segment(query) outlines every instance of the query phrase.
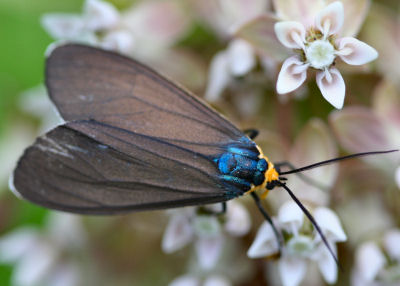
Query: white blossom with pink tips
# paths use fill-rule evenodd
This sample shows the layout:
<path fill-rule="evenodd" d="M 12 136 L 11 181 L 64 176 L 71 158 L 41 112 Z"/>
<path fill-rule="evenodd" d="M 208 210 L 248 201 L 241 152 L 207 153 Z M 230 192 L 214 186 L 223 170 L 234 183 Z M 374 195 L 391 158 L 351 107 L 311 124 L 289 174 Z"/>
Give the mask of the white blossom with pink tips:
<path fill-rule="evenodd" d="M 283 21 L 275 23 L 275 32 L 277 37 L 281 44 L 290 49 L 293 49 L 297 54 L 286 59 L 278 76 L 276 87 L 278 93 L 283 94 L 291 92 L 298 88 L 303 84 L 307 77 L 307 72 L 310 67 L 317 71 L 316 76 L 317 84 L 324 98 L 336 108 L 340 110 L 343 106 L 345 95 L 345 83 L 339 71 L 335 66 L 335 63 L 338 58 L 350 65 L 363 65 L 377 58 L 378 54 L 376 50 L 367 44 L 352 37 L 338 37 L 343 26 L 344 18 L 344 8 L 342 3 L 338 1 L 330 4 L 317 13 L 314 18 L 313 25 L 306 25 L 311 21 L 305 18 L 303 22 L 293 21 Z"/>
<path fill-rule="evenodd" d="M 275 226 L 284 234 L 284 240 L 280 258 L 277 262 L 280 279 L 284 286 L 298 286 L 306 276 L 308 263 L 312 261 L 317 263 L 320 272 L 327 283 L 332 284 L 337 281 L 337 265 L 322 241 L 320 236 L 315 230 L 310 232 L 310 222 L 306 220 L 302 211 L 296 203 L 292 201 L 288 201 L 280 207 L 277 217 L 273 218 Z M 313 216 L 320 227 L 332 249 L 336 254 L 336 243 L 346 241 L 347 237 L 336 214 L 331 210 L 325 207 L 318 207 L 313 210 Z M 264 222 L 259 229 L 255 239 L 246 254 L 251 258 L 259 258 L 273 255 L 279 252 L 278 244 L 272 228 L 268 222 Z"/>

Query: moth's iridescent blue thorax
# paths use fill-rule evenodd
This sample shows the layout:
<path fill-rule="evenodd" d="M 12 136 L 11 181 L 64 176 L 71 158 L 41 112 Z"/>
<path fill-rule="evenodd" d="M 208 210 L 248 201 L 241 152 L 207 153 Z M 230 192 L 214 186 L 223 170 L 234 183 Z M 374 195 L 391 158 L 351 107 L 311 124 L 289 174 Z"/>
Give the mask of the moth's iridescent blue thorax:
<path fill-rule="evenodd" d="M 257 187 L 265 189 L 266 184 L 270 181 L 268 178 L 268 172 L 274 167 L 268 160 L 260 151 L 260 150 L 255 143 L 246 137 L 244 137 L 240 140 L 240 144 L 236 144 L 228 145 L 225 152 L 218 157 L 215 161 L 217 164 L 221 179 L 233 186 L 237 189 L 241 191 L 241 194 L 252 190 Z"/>

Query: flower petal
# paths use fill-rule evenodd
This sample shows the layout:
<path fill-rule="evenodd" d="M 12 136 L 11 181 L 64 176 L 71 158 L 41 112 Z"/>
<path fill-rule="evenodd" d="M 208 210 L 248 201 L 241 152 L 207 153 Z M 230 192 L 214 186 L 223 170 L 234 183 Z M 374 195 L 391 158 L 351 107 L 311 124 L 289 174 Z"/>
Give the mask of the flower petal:
<path fill-rule="evenodd" d="M 0 261 L 4 263 L 13 263 L 22 258 L 24 254 L 28 252 L 28 250 L 33 248 L 35 244 L 39 239 L 38 230 L 30 227 L 24 227 L 16 230 L 8 234 L 2 236 L 0 240 Z"/>
<path fill-rule="evenodd" d="M 306 32 L 304 26 L 300 22 L 292 21 L 283 21 L 281 22 L 277 22 L 274 26 L 275 33 L 278 39 L 285 47 L 293 49 L 305 49 L 304 45 Z"/>
<path fill-rule="evenodd" d="M 345 84 L 343 79 L 339 71 L 335 68 L 330 68 L 329 70 L 321 71 L 323 72 L 318 72 L 316 78 L 317 84 L 324 98 L 337 109 L 341 109 L 343 106 L 345 95 Z"/>
<path fill-rule="evenodd" d="M 271 226 L 268 222 L 263 222 L 260 227 L 258 231 L 255 239 L 249 249 L 247 253 L 248 257 L 253 258 L 259 258 L 269 256 L 278 252 L 279 250 L 278 242 L 276 238 L 273 230 Z"/>
<path fill-rule="evenodd" d="M 311 27 L 314 24 L 315 16 L 324 6 L 324 1 L 318 0 L 273 0 L 274 7 L 278 15 L 281 19 L 288 20 L 298 21 L 302 23 L 307 28 Z"/>
<path fill-rule="evenodd" d="M 368 242 L 363 244 L 357 249 L 355 258 L 356 262 L 356 266 L 359 270 L 359 274 L 368 282 L 372 282 L 375 278 L 380 270 L 384 267 L 385 263 L 385 258 L 383 254 L 377 245 L 373 242 Z"/>
<path fill-rule="evenodd" d="M 305 260 L 298 258 L 282 258 L 279 262 L 279 271 L 282 282 L 284 286 L 296 286 L 300 284 L 304 277 L 306 272 L 306 269 L 307 265 Z"/>
<path fill-rule="evenodd" d="M 236 31 L 235 36 L 241 38 L 245 40 L 249 43 L 260 53 L 265 56 L 267 56 L 277 61 L 282 61 L 286 59 L 290 54 L 287 49 L 282 47 L 282 45 L 277 38 L 274 28 L 275 23 L 277 23 L 276 17 L 270 14 L 264 14 L 250 21 L 244 25 Z"/>
<path fill-rule="evenodd" d="M 200 281 L 195 277 L 191 275 L 187 274 L 186 275 L 180 276 L 176 278 L 170 283 L 169 282 L 169 286 L 200 286 Z"/>
<path fill-rule="evenodd" d="M 199 264 L 203 270 L 209 270 L 213 268 L 217 263 L 222 251 L 223 243 L 223 236 L 218 236 L 210 238 L 201 238 L 196 241 L 195 247 Z"/>
<path fill-rule="evenodd" d="M 384 122 L 370 109 L 363 107 L 348 107 L 340 111 L 333 112 L 330 117 L 330 121 L 333 127 L 335 132 L 344 148 L 351 152 L 356 152 L 360 150 L 380 150 L 389 149 L 396 146 L 391 146 L 385 133 Z"/>
<path fill-rule="evenodd" d="M 374 92 L 373 97 L 373 109 L 376 113 L 378 115 L 388 123 L 392 125 L 397 130 L 393 132 L 393 137 L 397 137 L 398 139 L 392 141 L 399 143 L 396 145 L 400 145 L 400 92 L 399 94 L 400 89 L 397 89 L 395 83 L 389 80 L 382 80 L 378 85 Z"/>
<path fill-rule="evenodd" d="M 385 249 L 387 253 L 391 258 L 392 259 L 398 261 L 396 262 L 400 262 L 400 230 L 398 229 L 393 229 L 384 234 L 383 243 Z"/>
<path fill-rule="evenodd" d="M 231 76 L 229 70 L 229 62 L 228 57 L 225 51 L 223 51 L 216 54 L 213 58 L 210 66 L 208 82 L 205 94 L 206 99 L 210 101 L 214 101 L 218 100 L 221 94 L 231 80 Z"/>
<path fill-rule="evenodd" d="M 349 245 L 359 245 L 361 241 L 373 234 L 383 233 L 387 229 L 391 228 L 395 224 L 390 213 L 382 199 L 380 194 L 372 192 L 365 193 L 365 195 L 346 200 L 337 210 L 342 218 L 342 222 L 348 236 Z"/>
<path fill-rule="evenodd" d="M 308 65 L 301 62 L 297 56 L 292 56 L 286 60 L 283 64 L 280 72 L 278 76 L 276 87 L 278 93 L 283 94 L 291 92 L 295 90 L 302 85 L 305 80 L 307 76 L 307 71 Z"/>
<path fill-rule="evenodd" d="M 245 41 L 240 39 L 236 39 L 231 41 L 227 49 L 227 55 L 231 73 L 235 76 L 242 76 L 249 72 L 256 64 L 256 60 L 254 52 L 252 46 Z"/>
<path fill-rule="evenodd" d="M 282 228 L 283 228 L 289 232 L 294 234 L 296 235 L 301 227 L 303 223 L 304 219 L 304 215 L 302 211 L 298 205 L 294 202 L 294 201 L 290 200 L 286 202 L 280 207 L 278 214 L 278 220 Z"/>
<path fill-rule="evenodd" d="M 132 52 L 134 45 L 134 40 L 133 35 L 129 32 L 125 30 L 116 30 L 118 31 L 113 31 L 109 33 L 102 39 L 100 44 L 102 48 L 115 51 L 126 54 Z"/>
<path fill-rule="evenodd" d="M 251 225 L 251 221 L 250 216 L 246 208 L 241 204 L 235 201 L 229 201 L 227 207 L 226 221 L 224 227 L 227 232 L 235 236 L 242 236 L 248 233 L 250 229 Z"/>
<path fill-rule="evenodd" d="M 73 39 L 75 40 L 79 38 L 85 33 L 84 26 L 84 21 L 80 15 L 71 14 L 55 13 L 45 14 L 41 19 L 41 23 L 43 27 L 50 36 L 55 39 Z"/>
<path fill-rule="evenodd" d="M 318 267 L 325 281 L 330 284 L 334 284 L 337 280 L 338 268 L 336 262 L 333 258 L 329 251 L 327 249 L 325 245 L 321 245 L 322 249 L 322 252 L 318 260 Z M 336 246 L 336 245 L 331 243 L 330 245 L 334 252 L 335 253 L 337 253 Z"/>
<path fill-rule="evenodd" d="M 221 0 L 217 1 L 213 0 L 203 0 L 201 1 L 192 1 L 195 8 L 196 12 L 202 19 L 204 21 L 216 31 L 219 36 L 224 38 L 231 36 L 234 31 L 244 23 L 245 23 L 265 12 L 268 10 L 270 0 Z"/>
<path fill-rule="evenodd" d="M 78 247 L 82 245 L 86 240 L 85 231 L 81 222 L 81 217 L 74 214 L 70 214 L 61 212 L 52 212 L 47 218 L 46 224 L 47 236 L 56 244 L 60 247 Z M 64 231 L 68 228 L 68 232 Z"/>
<path fill-rule="evenodd" d="M 362 65 L 374 60 L 378 57 L 378 52 L 373 48 L 367 44 L 354 38 L 350 37 L 345 37 L 340 39 L 339 39 L 337 44 L 339 50 L 336 54 L 345 62 L 351 65 Z"/>
<path fill-rule="evenodd" d="M 337 1 L 332 3 L 327 6 L 316 15 L 315 21 L 315 25 L 323 34 L 326 39 L 329 35 L 336 34 L 340 31 L 343 25 L 344 19 L 344 11 L 343 4 L 339 1 Z"/>
<path fill-rule="evenodd" d="M 238 27 L 266 11 L 269 4 L 269 0 L 248 0 L 244 1 L 240 0 L 219 0 L 218 3 L 220 7 L 219 15 L 215 15 L 217 18 L 222 16 L 224 24 L 226 29 L 231 33 L 236 31 Z"/>
<path fill-rule="evenodd" d="M 208 277 L 206 277 L 208 278 L 204 281 L 203 286 L 230 286 L 232 285 L 228 279 L 220 275 L 213 275 Z"/>
<path fill-rule="evenodd" d="M 124 11 L 122 20 L 122 25 L 128 29 L 138 40 L 138 45 L 143 49 L 151 49 L 156 51 L 161 47 L 151 47 L 155 44 L 164 48 L 171 45 L 186 32 L 189 27 L 188 14 L 179 2 L 180 1 L 139 1 L 137 5 L 133 5 L 131 9 Z"/>
<path fill-rule="evenodd" d="M 58 249 L 54 248 L 50 245 L 43 242 L 36 244 L 34 248 L 30 249 L 19 262 L 15 267 L 12 278 L 14 283 L 13 285 L 29 286 L 30 285 L 43 285 L 43 279 L 50 273 L 51 269 L 56 261 L 58 253 Z"/>
<path fill-rule="evenodd" d="M 31 125 L 27 124 L 27 122 L 22 123 L 22 121 L 16 120 L 6 125 L 0 138 L 0 156 L 1 160 L 0 169 L 0 185 L 5 188 L 7 181 L 10 182 L 10 176 L 15 168 L 19 157 L 22 155 L 24 149 L 28 147 L 33 141 L 35 137 L 35 132 Z M 19 194 L 13 186 L 12 190 L 15 194 Z"/>
<path fill-rule="evenodd" d="M 392 134 L 390 134 L 386 128 L 385 122 L 370 109 L 363 107 L 348 107 L 343 110 L 334 112 L 330 116 L 330 121 L 333 127 L 334 131 L 342 146 L 351 152 L 360 152 L 360 150 L 388 150 L 397 148 L 400 144 L 392 139 Z M 393 153 L 391 156 L 379 156 L 375 158 L 370 158 L 366 157 L 362 159 L 384 171 L 393 176 L 393 171 L 398 167 L 399 161 L 398 154 Z"/>
<path fill-rule="evenodd" d="M 321 228 L 326 236 L 333 241 L 346 241 L 347 237 L 342 227 L 339 219 L 337 215 L 331 210 L 327 208 L 323 207 L 318 207 L 313 213 L 314 218 Z"/>
<path fill-rule="evenodd" d="M 111 3 L 99 0 L 86 0 L 84 9 L 85 11 L 85 27 L 92 31 L 97 31 L 105 29 L 109 29 L 113 27 L 118 24 L 119 18 L 119 14 L 117 10 Z"/>
<path fill-rule="evenodd" d="M 370 20 L 369 14 L 370 10 L 371 2 L 370 0 L 340 0 L 343 4 L 344 8 L 344 22 L 341 33 L 344 36 L 355 36 L 359 31 L 361 27 L 364 22 L 367 15 L 368 15 L 368 23 Z"/>
<path fill-rule="evenodd" d="M 193 236 L 193 230 L 189 221 L 187 217 L 180 214 L 176 214 L 171 217 L 169 222 L 164 233 L 162 241 L 162 250 L 166 253 L 171 253 L 180 249 L 187 245 L 191 240 Z"/>

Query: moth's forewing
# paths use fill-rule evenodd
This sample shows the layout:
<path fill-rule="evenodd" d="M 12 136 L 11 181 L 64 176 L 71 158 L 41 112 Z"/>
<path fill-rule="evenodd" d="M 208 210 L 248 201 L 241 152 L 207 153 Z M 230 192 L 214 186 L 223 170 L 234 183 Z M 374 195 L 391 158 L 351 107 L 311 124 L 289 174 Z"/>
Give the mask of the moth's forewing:
<path fill-rule="evenodd" d="M 19 161 L 13 177 L 15 189 L 22 197 L 49 208 L 81 213 L 116 213 L 139 210 L 155 209 L 220 202 L 232 198 L 233 186 L 222 180 L 215 160 L 231 146 L 242 146 L 245 135 L 232 124 L 203 102 L 150 69 L 130 59 L 111 52 L 80 45 L 65 45 L 55 49 L 48 57 L 46 71 L 46 84 L 51 98 L 67 123 L 42 136 L 27 150 Z M 246 147 L 258 152 L 254 143 L 248 140 Z"/>

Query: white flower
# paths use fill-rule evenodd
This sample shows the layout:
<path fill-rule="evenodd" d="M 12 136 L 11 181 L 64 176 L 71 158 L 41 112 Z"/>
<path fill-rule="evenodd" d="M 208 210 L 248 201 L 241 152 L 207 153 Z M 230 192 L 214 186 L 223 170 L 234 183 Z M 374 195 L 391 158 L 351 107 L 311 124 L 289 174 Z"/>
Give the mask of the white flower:
<path fill-rule="evenodd" d="M 195 276 L 187 274 L 179 277 L 173 280 L 169 285 L 170 286 L 230 286 L 232 285 L 229 280 L 222 276 L 218 275 L 212 275 L 207 277 L 203 279 L 201 279 Z"/>
<path fill-rule="evenodd" d="M 211 101 L 214 101 L 218 99 L 220 95 L 229 83 L 236 77 L 242 76 L 246 74 L 251 70 L 252 70 L 256 63 L 256 58 L 254 50 L 250 44 L 243 40 L 239 39 L 235 39 L 229 43 L 227 49 L 216 54 L 212 60 L 210 67 L 208 83 L 205 94 L 207 99 Z"/>
<path fill-rule="evenodd" d="M 217 101 L 223 91 L 235 77 L 244 76 L 254 68 L 256 64 L 256 53 L 254 48 L 247 42 L 241 39 L 233 39 L 228 44 L 226 50 L 219 52 L 213 58 L 210 67 L 208 83 L 205 95 L 208 100 L 213 101 Z M 266 11 L 269 3 L 267 0 L 252 0 L 248 1 L 234 0 L 225 0 L 216 2 L 215 0 L 210 0 L 199 5 L 204 11 L 205 17 L 209 19 L 214 28 L 224 36 L 231 35 L 244 23 Z"/>
<path fill-rule="evenodd" d="M 143 61 L 148 61 L 155 58 L 160 59 L 165 54 L 165 50 L 174 44 L 176 40 L 184 34 L 187 29 L 189 21 L 187 15 L 185 15 L 183 8 L 177 1 L 158 1 L 142 2 L 135 5 L 131 8 L 120 13 L 111 3 L 100 0 L 86 0 L 84 6 L 82 14 L 73 14 L 53 13 L 47 14 L 42 17 L 42 24 L 45 29 L 51 36 L 57 40 L 64 40 L 77 41 L 115 51 L 125 54 L 138 57 Z"/>
<path fill-rule="evenodd" d="M 352 285 L 354 286 L 397 285 L 400 283 L 400 249 L 399 245 L 400 239 L 400 230 L 396 229 L 392 229 L 385 233 L 382 239 L 382 245 L 372 241 L 365 242 L 356 249 L 355 266 L 352 273 Z"/>
<path fill-rule="evenodd" d="M 0 156 L 1 160 L 0 169 L 0 189 L 6 189 L 4 188 L 9 181 L 9 178 L 13 171 L 19 158 L 22 154 L 25 148 L 33 142 L 35 137 L 35 133 L 32 127 L 27 124 L 23 124 L 22 122 L 12 122 L 12 124 L 7 125 L 4 132 L 0 138 Z"/>
<path fill-rule="evenodd" d="M 282 21 L 275 24 L 275 32 L 278 39 L 285 47 L 293 49 L 300 54 L 289 58 L 285 61 L 279 74 L 276 87 L 279 94 L 292 92 L 303 84 L 307 76 L 307 70 L 310 68 L 317 70 L 316 78 L 317 84 L 324 98 L 336 108 L 341 109 L 343 105 L 345 94 L 345 83 L 340 73 L 334 66 L 337 57 L 351 65 L 363 65 L 377 58 L 378 54 L 376 50 L 368 45 L 352 37 L 347 37 L 339 38 L 338 35 L 342 28 L 344 19 L 344 11 L 342 2 L 333 2 L 320 11 L 315 17 L 313 26 L 306 26 L 302 23 L 295 21 Z"/>
<path fill-rule="evenodd" d="M 96 44 L 98 40 L 95 32 L 109 30 L 115 28 L 118 24 L 120 16 L 116 8 L 109 3 L 101 0 L 86 0 L 84 7 L 84 11 L 82 15 L 78 14 L 54 13 L 46 14 L 42 17 L 41 21 L 44 28 L 52 37 L 58 40 L 68 40 L 81 41 L 90 44 Z"/>
<path fill-rule="evenodd" d="M 196 254 L 198 262 L 202 269 L 208 270 L 215 266 L 220 256 L 223 247 L 224 237 L 223 229 L 229 234 L 235 236 L 241 236 L 246 234 L 250 229 L 251 222 L 247 210 L 240 204 L 231 200 L 227 205 L 226 222 L 222 225 L 217 216 L 208 214 L 196 214 L 196 208 L 187 208 L 180 210 L 175 210 L 172 214 L 163 237 L 162 244 L 163 251 L 167 253 L 172 253 L 184 247 L 194 240 Z M 220 209 L 220 204 L 211 206 L 217 213 Z"/>
<path fill-rule="evenodd" d="M 304 214 L 294 201 L 289 201 L 281 206 L 277 217 L 274 221 L 277 228 L 284 233 L 284 243 L 280 259 L 278 262 L 279 273 L 284 286 L 291 285 L 298 285 L 303 279 L 306 273 L 307 265 L 307 261 L 314 261 L 318 263 L 319 270 L 327 283 L 335 283 L 337 279 L 337 265 L 322 241 L 320 236 L 315 230 L 309 232 L 310 222 L 304 219 Z M 314 210 L 314 217 L 319 225 L 329 244 L 334 251 L 336 250 L 336 242 L 345 241 L 347 238 L 341 226 L 338 218 L 332 210 L 324 207 L 319 207 Z M 275 236 L 270 225 L 266 221 L 260 228 L 255 239 L 248 252 L 248 256 L 252 258 L 256 258 L 273 255 L 279 251 Z"/>
<path fill-rule="evenodd" d="M 84 12 L 85 26 L 88 30 L 95 31 L 110 29 L 114 27 L 118 24 L 119 20 L 119 14 L 116 8 L 110 3 L 105 1 L 97 0 L 86 0 L 84 8 Z"/>
<path fill-rule="evenodd" d="M 83 230 L 77 216 L 57 213 L 52 213 L 47 224 L 46 233 L 40 233 L 37 229 L 26 227 L 18 229 L 11 233 L 4 236 L 0 239 L 0 261 L 3 263 L 15 263 L 12 277 L 13 285 L 26 286 L 40 285 L 55 286 L 61 286 L 74 285 L 78 284 L 79 276 L 79 270 L 70 260 L 66 260 L 63 256 L 63 251 L 70 250 L 78 250 L 84 242 L 84 237 Z"/>

